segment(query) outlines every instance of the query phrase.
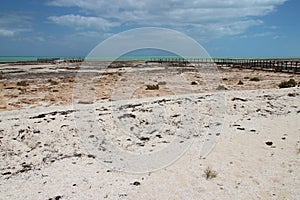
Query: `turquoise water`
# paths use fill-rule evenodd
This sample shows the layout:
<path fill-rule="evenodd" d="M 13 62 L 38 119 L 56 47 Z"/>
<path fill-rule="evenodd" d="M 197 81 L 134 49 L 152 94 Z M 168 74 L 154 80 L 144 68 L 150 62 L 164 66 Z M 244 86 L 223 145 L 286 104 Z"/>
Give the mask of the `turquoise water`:
<path fill-rule="evenodd" d="M 81 58 L 90 61 L 103 61 L 128 60 L 126 61 L 135 60 L 148 60 L 151 58 L 181 58 L 178 56 L 123 56 L 118 58 L 108 57 L 87 57 L 87 58 L 80 56 L 69 56 L 71 57 L 63 56 L 52 56 L 54 57 L 48 56 L 38 56 L 40 57 L 32 56 L 0 56 L 0 63 L 3 62 L 9 62 L 28 61 L 35 61 L 40 58 L 50 59 L 53 58 L 69 59 L 74 58 Z M 297 58 L 295 57 L 222 57 L 224 58 L 228 58 L 235 59 L 233 58 L 246 59 L 284 59 Z M 217 58 L 222 58 L 220 57 L 219 57 Z M 300 59 L 299 56 L 298 59 Z"/>
<path fill-rule="evenodd" d="M 53 58 L 60 58 L 64 59 L 65 57 L 65 59 L 70 58 L 82 58 L 84 57 L 75 56 L 71 57 L 67 57 L 53 56 L 54 57 L 48 56 L 37 56 L 39 57 L 35 56 L 0 56 L 0 62 L 10 62 L 27 61 L 35 61 L 40 58 L 48 59 Z"/>
<path fill-rule="evenodd" d="M 32 56 L 0 56 L 0 62 L 9 62 L 28 61 L 35 61 L 38 59 L 47 59 L 56 58 L 65 59 L 80 58 L 84 59 L 88 61 L 103 61 L 128 60 L 148 60 L 151 58 L 156 57 L 154 56 L 124 56 L 116 58 L 117 57 L 90 57 L 72 56 L 68 57 L 62 56 L 52 56 L 54 57 L 48 56 L 42 56 L 38 57 Z M 159 56 L 159 58 L 175 58 L 175 56 Z"/>

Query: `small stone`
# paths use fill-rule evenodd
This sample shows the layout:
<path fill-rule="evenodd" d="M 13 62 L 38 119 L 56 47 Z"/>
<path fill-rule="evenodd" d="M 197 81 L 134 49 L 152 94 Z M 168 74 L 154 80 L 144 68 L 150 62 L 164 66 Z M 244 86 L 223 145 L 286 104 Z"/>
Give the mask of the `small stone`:
<path fill-rule="evenodd" d="M 141 184 L 141 183 L 137 181 L 136 181 L 132 184 L 136 186 L 142 185 Z"/>
<path fill-rule="evenodd" d="M 267 140 L 266 145 L 270 146 L 274 144 L 272 143 L 274 142 L 268 141 Z"/>
<path fill-rule="evenodd" d="M 198 85 L 199 84 L 198 81 L 193 81 L 192 80 L 191 85 Z"/>

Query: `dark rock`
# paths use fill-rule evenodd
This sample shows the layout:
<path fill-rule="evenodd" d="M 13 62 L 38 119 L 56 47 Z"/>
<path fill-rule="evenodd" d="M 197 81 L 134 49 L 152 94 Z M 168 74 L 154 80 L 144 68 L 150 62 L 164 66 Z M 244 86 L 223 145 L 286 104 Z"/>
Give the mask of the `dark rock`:
<path fill-rule="evenodd" d="M 46 117 L 46 114 L 42 114 L 32 117 L 28 118 L 30 119 L 37 119 Z"/>
<path fill-rule="evenodd" d="M 1 174 L 4 175 L 2 176 L 13 174 L 10 172 L 5 172 Z"/>
<path fill-rule="evenodd" d="M 232 101 L 240 101 L 245 102 L 249 100 L 245 99 L 235 97 L 235 98 L 232 99 Z"/>
<path fill-rule="evenodd" d="M 291 97 L 296 97 L 296 93 L 289 93 L 288 96 Z"/>
<path fill-rule="evenodd" d="M 123 115 L 117 118 L 120 118 L 118 119 L 127 118 L 135 118 L 137 117 L 133 114 L 125 114 Z"/>
<path fill-rule="evenodd" d="M 132 184 L 136 186 L 142 185 L 141 184 L 141 183 L 137 181 L 136 181 Z"/>
<path fill-rule="evenodd" d="M 148 137 L 140 137 L 139 139 L 142 141 L 149 141 L 151 139 Z"/>
<path fill-rule="evenodd" d="M 272 143 L 274 142 L 269 141 L 265 142 L 266 144 L 266 145 L 270 146 L 274 144 Z"/>
<path fill-rule="evenodd" d="M 91 158 L 95 159 L 97 157 L 94 155 L 90 154 L 86 156 L 89 158 Z"/>

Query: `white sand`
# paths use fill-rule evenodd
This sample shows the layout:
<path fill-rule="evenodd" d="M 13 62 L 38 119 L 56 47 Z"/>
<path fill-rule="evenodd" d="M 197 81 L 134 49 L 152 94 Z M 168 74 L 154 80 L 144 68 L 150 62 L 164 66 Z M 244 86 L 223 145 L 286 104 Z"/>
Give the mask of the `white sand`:
<path fill-rule="evenodd" d="M 45 199 L 62 197 L 62 199 L 300 199 L 300 133 L 300 88 L 255 90 L 243 91 L 226 91 L 225 105 L 226 113 L 219 125 L 211 122 L 211 100 L 208 96 L 201 94 L 191 97 L 192 102 L 197 102 L 199 118 L 186 122 L 192 124 L 193 131 L 189 140 L 193 140 L 193 144 L 177 161 L 166 167 L 154 172 L 138 174 L 130 174 L 111 170 L 99 162 L 84 146 L 74 120 L 74 114 L 72 106 L 64 106 L 0 112 L 0 145 L 1 152 L 0 171 L 1 175 L 0 182 L 1 199 Z M 149 141 L 141 141 L 145 146 L 140 146 L 138 139 L 134 139 L 134 135 L 108 135 L 117 133 L 112 130 L 107 131 L 106 136 L 112 137 L 120 148 L 143 154 L 165 148 L 176 136 L 161 133 L 161 139 L 150 134 Z M 143 118 L 142 109 L 149 109 L 159 105 L 152 99 L 144 99 L 141 106 L 136 110 L 128 110 L 137 116 L 134 120 Z M 204 142 L 208 139 L 212 141 L 218 138 L 216 145 L 205 158 L 200 158 Z M 205 180 L 204 171 L 208 166 L 217 172 L 216 178 Z M 182 110 L 170 109 L 169 115 L 182 114 Z M 175 99 L 172 104 L 161 104 L 166 110 L 177 104 Z M 99 103 L 95 107 L 100 109 L 97 114 L 106 112 Z M 108 115 L 101 115 L 96 119 L 105 119 Z M 267 140 L 274 143 L 270 146 L 266 145 Z M 124 138 L 133 138 L 129 142 Z M 128 124 L 133 123 L 129 118 Z M 144 129 L 141 124 L 140 130 Z"/>

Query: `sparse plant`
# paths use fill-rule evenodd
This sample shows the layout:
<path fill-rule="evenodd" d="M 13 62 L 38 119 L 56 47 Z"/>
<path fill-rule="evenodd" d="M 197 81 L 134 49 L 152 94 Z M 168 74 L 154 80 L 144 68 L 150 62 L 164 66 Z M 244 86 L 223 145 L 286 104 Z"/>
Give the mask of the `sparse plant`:
<path fill-rule="evenodd" d="M 238 85 L 243 85 L 244 83 L 240 80 L 239 79 Z"/>
<path fill-rule="evenodd" d="M 211 169 L 211 167 L 207 167 L 204 172 L 206 180 L 207 179 L 208 180 L 214 178 L 218 177 L 217 176 L 217 172 Z"/>
<path fill-rule="evenodd" d="M 219 85 L 217 88 L 217 90 L 229 90 L 223 85 Z"/>
<path fill-rule="evenodd" d="M 19 81 L 18 83 L 17 81 L 17 86 L 28 86 L 30 84 L 26 81 Z"/>
<path fill-rule="evenodd" d="M 159 90 L 159 85 L 157 84 L 152 85 L 148 84 L 150 85 L 146 85 L 146 90 Z"/>
<path fill-rule="evenodd" d="M 279 88 L 284 88 L 295 87 L 297 84 L 295 80 L 293 79 L 288 80 L 290 81 L 284 81 L 279 84 Z"/>
<path fill-rule="evenodd" d="M 0 80 L 4 78 L 3 73 L 4 72 L 0 71 Z"/>
<path fill-rule="evenodd" d="M 52 85 L 58 85 L 58 82 L 51 79 L 49 79 L 48 82 Z"/>
<path fill-rule="evenodd" d="M 260 81 L 260 78 L 258 77 L 254 77 L 249 80 L 251 81 L 257 81 L 255 82 Z"/>

